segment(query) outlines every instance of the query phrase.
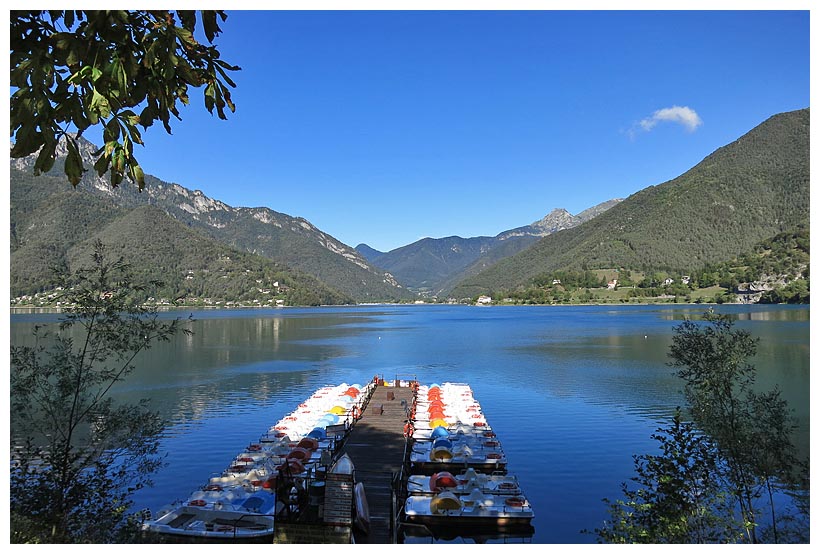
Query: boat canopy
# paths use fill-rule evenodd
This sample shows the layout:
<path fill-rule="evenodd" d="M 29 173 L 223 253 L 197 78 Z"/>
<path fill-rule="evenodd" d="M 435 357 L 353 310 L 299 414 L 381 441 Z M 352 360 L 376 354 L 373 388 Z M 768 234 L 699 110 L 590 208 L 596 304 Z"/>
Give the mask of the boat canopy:
<path fill-rule="evenodd" d="M 430 434 L 430 438 L 433 439 L 444 437 L 448 437 L 449 433 L 446 427 L 440 426 L 433 428 Z"/>
<path fill-rule="evenodd" d="M 460 509 L 462 505 L 457 496 L 450 492 L 442 492 L 435 496 L 430 502 L 430 511 L 434 514 L 439 514 L 449 510 L 456 510 Z"/>
<path fill-rule="evenodd" d="M 317 450 L 319 446 L 319 442 L 316 438 L 312 437 L 303 437 L 296 446 L 308 450 L 313 451 Z"/>
<path fill-rule="evenodd" d="M 315 427 L 309 432 L 307 436 L 319 440 L 326 438 L 326 432 L 324 428 L 319 427 Z"/>
<path fill-rule="evenodd" d="M 453 452 L 447 447 L 442 446 L 440 447 L 435 447 L 431 450 L 430 457 L 430 461 L 442 461 L 442 462 L 451 460 L 453 457 Z"/>
<path fill-rule="evenodd" d="M 433 492 L 439 492 L 445 489 L 458 487 L 458 483 L 455 477 L 449 472 L 446 471 L 433 474 L 430 479 L 430 490 Z"/>
<path fill-rule="evenodd" d="M 304 462 L 310 459 L 312 455 L 312 451 L 302 447 L 297 446 L 291 450 L 286 457 L 287 460 L 298 460 Z"/>

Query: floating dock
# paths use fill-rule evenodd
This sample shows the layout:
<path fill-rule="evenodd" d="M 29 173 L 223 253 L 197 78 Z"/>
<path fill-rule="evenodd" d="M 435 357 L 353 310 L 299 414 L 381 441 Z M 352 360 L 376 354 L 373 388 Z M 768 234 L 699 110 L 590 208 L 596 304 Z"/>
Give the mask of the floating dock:
<path fill-rule="evenodd" d="M 211 478 L 201 491 L 195 491 L 186 502 L 145 525 L 144 529 L 170 535 L 178 541 L 191 542 L 215 538 L 222 542 L 270 542 L 284 544 L 360 543 L 365 544 L 453 541 L 489 542 L 510 537 L 524 543 L 533 533 L 532 510 L 515 476 L 507 475 L 507 458 L 467 384 L 420 385 L 415 378 L 386 381 L 378 376 L 366 385 L 324 387 L 267 431 L 220 476 Z"/>

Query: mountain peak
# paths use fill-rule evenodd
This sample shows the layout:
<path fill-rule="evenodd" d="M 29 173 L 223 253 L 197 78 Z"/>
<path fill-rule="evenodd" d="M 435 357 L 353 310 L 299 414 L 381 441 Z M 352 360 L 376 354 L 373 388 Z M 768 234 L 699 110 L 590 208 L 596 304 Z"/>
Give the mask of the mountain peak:
<path fill-rule="evenodd" d="M 531 224 L 531 227 L 551 233 L 556 231 L 573 225 L 574 221 L 574 217 L 565 208 L 555 208 L 548 214 L 541 219 Z"/>

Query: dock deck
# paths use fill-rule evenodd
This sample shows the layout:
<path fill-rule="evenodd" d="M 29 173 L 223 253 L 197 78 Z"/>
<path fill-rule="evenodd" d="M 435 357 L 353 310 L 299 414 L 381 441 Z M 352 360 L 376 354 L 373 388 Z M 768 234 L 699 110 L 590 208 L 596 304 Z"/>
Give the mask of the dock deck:
<path fill-rule="evenodd" d="M 392 481 L 394 474 L 399 473 L 404 459 L 405 449 L 404 425 L 407 419 L 405 406 L 411 406 L 413 402 L 413 389 L 409 387 L 379 386 L 374 392 L 360 419 L 352 429 L 343 447 L 343 451 L 352 459 L 355 469 L 356 479 L 364 484 L 370 517 L 370 529 L 368 534 L 357 537 L 358 542 L 373 544 L 389 544 L 393 541 L 391 524 L 392 508 Z"/>

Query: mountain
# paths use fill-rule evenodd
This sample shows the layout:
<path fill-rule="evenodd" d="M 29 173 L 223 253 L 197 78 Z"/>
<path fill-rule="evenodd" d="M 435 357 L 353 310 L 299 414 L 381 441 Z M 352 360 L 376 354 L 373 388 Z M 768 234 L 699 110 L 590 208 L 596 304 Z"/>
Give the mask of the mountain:
<path fill-rule="evenodd" d="M 503 232 L 493 237 L 487 236 L 464 238 L 457 236 L 442 238 L 425 238 L 408 245 L 383 253 L 364 244 L 355 247 L 369 262 L 388 271 L 411 290 L 437 295 L 445 293 L 457 283 L 467 277 L 475 274 L 504 258 L 515 254 L 541 238 L 555 232 L 576 226 L 600 214 L 618 203 L 621 199 L 615 199 L 600 204 L 573 216 L 564 209 L 555 209 L 543 218 L 531 224 Z"/>
<path fill-rule="evenodd" d="M 378 266 L 378 261 L 385 253 L 372 248 L 366 244 L 361 243 L 354 248 L 371 263 Z"/>
<path fill-rule="evenodd" d="M 103 219 L 123 215 L 117 210 L 129 210 L 148 205 L 154 206 L 185 226 L 235 250 L 264 257 L 281 265 L 312 276 L 343 295 L 360 302 L 393 301 L 413 298 L 412 293 L 400 286 L 393 276 L 372 266 L 358 252 L 318 229 L 303 218 L 297 218 L 262 207 L 236 208 L 206 196 L 200 191 L 165 182 L 153 176 L 146 176 L 146 188 L 142 193 L 128 184 L 112 189 L 108 181 L 97 177 L 93 169 L 87 172 L 75 191 L 63 180 L 59 182 L 62 161 L 58 159 L 51 173 L 37 177 L 32 176 L 34 156 L 12 161 L 12 188 L 36 186 L 37 192 L 26 192 L 25 195 L 46 196 L 60 193 L 77 195 L 75 202 L 85 202 L 79 198 L 93 197 L 94 216 Z M 86 167 L 93 167 L 91 155 L 97 148 L 81 139 L 81 151 Z M 68 203 L 64 207 L 71 210 L 58 217 L 88 219 L 88 214 L 78 215 Z M 18 225 L 13 231 L 12 240 L 23 240 L 25 233 Z M 77 226 L 66 230 L 71 235 L 86 232 Z M 64 147 L 58 150 L 58 156 L 65 156 Z M 144 245 L 150 251 L 151 240 Z M 12 203 L 12 214 L 18 208 Z"/>
<path fill-rule="evenodd" d="M 810 113 L 808 108 L 773 116 L 732 143 L 718 149 L 686 173 L 668 182 L 641 190 L 600 215 L 581 225 L 546 236 L 528 248 L 461 282 L 451 293 L 459 297 L 469 297 L 494 291 L 509 290 L 525 285 L 541 273 L 568 268 L 624 268 L 642 271 L 663 269 L 688 272 L 742 254 L 759 242 L 809 222 L 809 139 Z"/>
<path fill-rule="evenodd" d="M 174 302 L 212 304 L 238 301 L 253 305 L 276 305 L 276 299 L 288 305 L 352 304 L 353 299 L 331 289 L 313 277 L 259 256 L 238 251 L 188 227 L 154 206 L 143 205 L 132 208 L 119 207 L 93 195 L 66 189 L 63 177 L 47 176 L 35 177 L 11 168 L 11 251 L 10 284 L 12 298 L 32 295 L 42 292 L 47 296 L 53 286 L 52 267 L 64 265 L 76 267 L 89 265 L 94 241 L 100 239 L 112 256 L 123 256 L 132 268 L 139 283 L 160 280 L 165 284 L 154 292 L 159 303 L 170 304 Z"/>

